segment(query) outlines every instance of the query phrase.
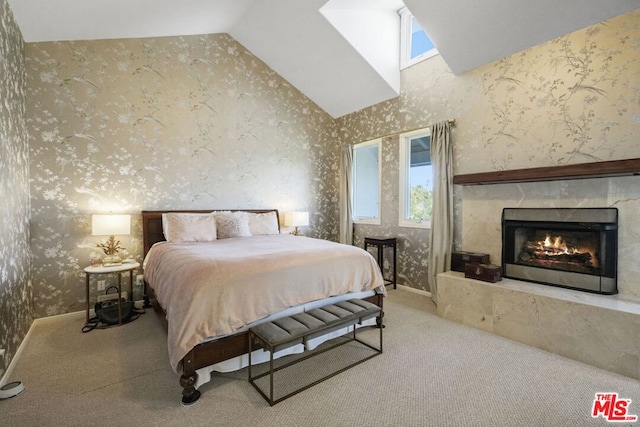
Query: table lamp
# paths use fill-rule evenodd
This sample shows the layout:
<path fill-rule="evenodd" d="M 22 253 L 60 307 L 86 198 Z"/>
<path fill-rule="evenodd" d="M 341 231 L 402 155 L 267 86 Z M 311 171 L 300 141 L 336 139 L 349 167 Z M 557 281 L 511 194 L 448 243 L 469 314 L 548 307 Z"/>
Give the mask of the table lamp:
<path fill-rule="evenodd" d="M 130 235 L 131 216 L 127 214 L 94 214 L 92 217 L 92 235 L 99 236 L 109 236 L 105 243 L 100 243 L 96 246 L 103 251 L 106 256 L 103 261 L 104 265 L 121 263 L 121 259 L 118 255 L 119 251 L 126 248 L 120 246 L 120 241 L 115 239 L 115 235 Z"/>
<path fill-rule="evenodd" d="M 284 222 L 285 226 L 290 227 L 294 227 L 294 231 L 290 233 L 296 236 L 302 235 L 298 227 L 305 226 L 309 225 L 309 212 L 285 212 L 285 218 Z"/>

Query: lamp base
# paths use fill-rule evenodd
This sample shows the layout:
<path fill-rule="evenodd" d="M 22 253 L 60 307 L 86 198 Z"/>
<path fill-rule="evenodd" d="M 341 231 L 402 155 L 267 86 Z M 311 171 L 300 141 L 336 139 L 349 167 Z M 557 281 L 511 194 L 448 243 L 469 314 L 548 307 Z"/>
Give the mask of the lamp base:
<path fill-rule="evenodd" d="M 104 266 L 115 265 L 120 264 L 122 263 L 122 259 L 117 255 L 112 255 L 114 256 L 106 256 L 103 260 L 103 262 L 102 262 Z"/>
<path fill-rule="evenodd" d="M 302 232 L 300 231 L 298 226 L 295 226 L 294 230 L 291 232 L 289 233 L 295 236 L 302 236 Z"/>

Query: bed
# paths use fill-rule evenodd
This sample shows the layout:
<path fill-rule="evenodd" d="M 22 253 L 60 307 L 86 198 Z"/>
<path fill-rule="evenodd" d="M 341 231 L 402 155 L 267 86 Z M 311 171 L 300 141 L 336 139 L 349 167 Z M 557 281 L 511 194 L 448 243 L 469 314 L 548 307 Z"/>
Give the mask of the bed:
<path fill-rule="evenodd" d="M 145 304 L 151 303 L 163 322 L 167 331 L 169 357 L 172 368 L 181 375 L 182 404 L 192 404 L 200 398 L 199 386 L 210 380 L 211 371 L 230 371 L 246 367 L 248 344 L 248 328 L 263 322 L 350 298 L 361 298 L 382 307 L 386 292 L 379 268 L 373 257 L 362 249 L 332 242 L 280 233 L 278 210 L 224 210 L 142 211 L 143 230 L 145 289 Z M 217 228 L 211 233 L 208 228 L 212 215 Z M 260 355 L 254 352 L 251 357 L 260 360 Z M 303 351 L 291 348 L 290 352 Z"/>

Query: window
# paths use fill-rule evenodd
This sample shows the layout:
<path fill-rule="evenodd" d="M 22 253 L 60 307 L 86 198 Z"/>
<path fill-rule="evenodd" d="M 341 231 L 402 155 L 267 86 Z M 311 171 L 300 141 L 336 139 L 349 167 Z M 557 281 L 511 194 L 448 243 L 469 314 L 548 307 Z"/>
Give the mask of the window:
<path fill-rule="evenodd" d="M 399 12 L 401 19 L 401 70 L 438 54 L 438 52 L 433 43 L 407 8 L 403 8 Z"/>
<path fill-rule="evenodd" d="M 427 228 L 431 227 L 433 186 L 432 167 L 430 152 L 430 132 L 428 128 L 400 135 L 400 153 L 399 226 Z"/>
<path fill-rule="evenodd" d="M 381 139 L 356 144 L 353 151 L 352 178 L 353 189 L 352 191 L 353 221 L 356 223 L 371 224 L 380 224 L 380 159 Z"/>

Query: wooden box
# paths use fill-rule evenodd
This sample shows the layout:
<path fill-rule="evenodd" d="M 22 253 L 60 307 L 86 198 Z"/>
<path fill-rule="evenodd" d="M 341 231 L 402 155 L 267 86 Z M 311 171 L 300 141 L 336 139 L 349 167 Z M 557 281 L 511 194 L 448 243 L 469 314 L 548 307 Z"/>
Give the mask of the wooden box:
<path fill-rule="evenodd" d="M 465 272 L 465 263 L 470 263 L 489 264 L 489 254 L 470 252 L 460 251 L 458 252 L 453 252 L 451 260 L 451 271 Z"/>
<path fill-rule="evenodd" d="M 466 263 L 465 266 L 465 277 L 493 283 L 497 282 L 501 280 L 501 266 L 493 265 L 489 264 L 471 263 Z"/>

